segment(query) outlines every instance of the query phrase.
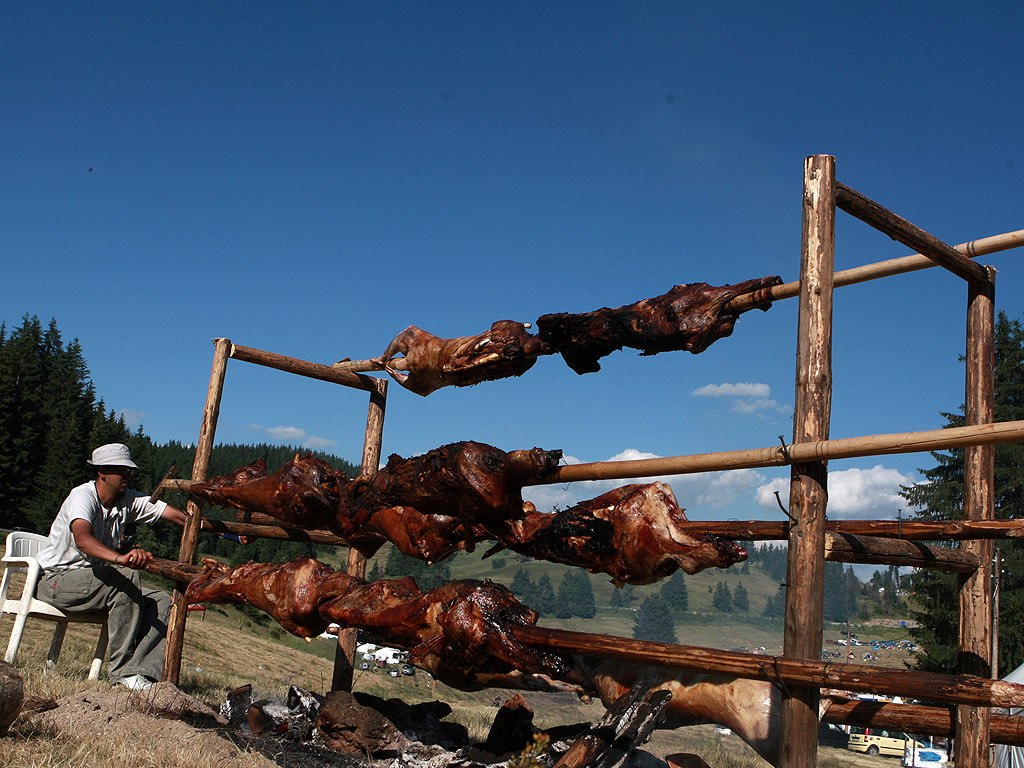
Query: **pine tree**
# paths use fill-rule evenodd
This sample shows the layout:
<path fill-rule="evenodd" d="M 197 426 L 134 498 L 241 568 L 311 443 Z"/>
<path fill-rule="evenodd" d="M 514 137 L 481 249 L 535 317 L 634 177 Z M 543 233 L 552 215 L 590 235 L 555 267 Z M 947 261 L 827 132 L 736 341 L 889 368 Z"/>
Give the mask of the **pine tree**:
<path fill-rule="evenodd" d="M 575 615 L 585 619 L 592 619 L 596 614 L 596 605 L 589 574 L 585 571 L 581 569 L 575 571 L 575 575 L 576 585 L 575 589 L 576 599 L 576 605 L 574 611 Z"/>
<path fill-rule="evenodd" d="M 733 600 L 731 592 L 727 584 L 723 581 L 719 581 L 713 593 L 713 605 L 716 610 L 723 613 L 731 613 L 733 610 Z"/>
<path fill-rule="evenodd" d="M 554 615 L 560 619 L 569 619 L 574 615 L 575 587 L 572 575 L 573 571 L 569 570 L 564 575 L 557 591 L 554 606 Z"/>
<path fill-rule="evenodd" d="M 533 583 L 523 567 L 517 569 L 509 586 L 510 591 L 521 601 L 525 601 L 525 596 L 531 593 L 533 589 Z"/>
<path fill-rule="evenodd" d="M 42 398 L 43 384 L 43 332 L 38 318 L 25 315 L 21 326 L 5 338 L 0 354 L 0 509 L 11 516 L 7 526 L 23 526 L 31 524 L 22 511 L 24 504 L 33 497 L 38 470 L 42 463 L 46 429 Z"/>
<path fill-rule="evenodd" d="M 749 599 L 748 594 L 742 583 L 739 583 L 733 591 L 733 607 L 738 611 L 749 611 Z"/>
<path fill-rule="evenodd" d="M 552 582 L 548 574 L 544 573 L 538 581 L 536 587 L 536 595 L 535 604 L 531 606 L 543 616 L 548 616 L 553 615 L 554 611 L 556 597 Z"/>
<path fill-rule="evenodd" d="M 634 618 L 633 638 L 639 640 L 675 643 L 677 639 L 669 608 L 661 597 L 657 595 L 648 595 L 641 604 Z"/>
<path fill-rule="evenodd" d="M 915 595 L 911 616 L 919 623 L 910 633 L 924 652 L 918 656 L 918 668 L 930 671 L 950 671 L 956 669 L 959 603 L 957 575 L 919 569 L 907 578 L 907 586 Z M 1002 559 L 1000 607 L 999 667 L 1003 671 L 1016 668 L 1024 658 L 1024 545 L 1016 539 L 1000 541 L 998 548 Z M 963 514 L 963 448 L 933 453 L 935 467 L 920 470 L 926 481 L 903 489 L 903 495 L 917 511 L 915 517 L 922 520 L 961 519 Z M 995 323 L 994 417 L 996 422 L 1024 420 L 1024 331 L 1019 320 L 1009 320 L 1001 311 Z M 994 493 L 996 518 L 1001 519 L 1022 518 L 1024 514 L 1024 443 L 995 445 Z M 965 424 L 962 406 L 959 413 L 943 413 L 948 428 Z"/>
<path fill-rule="evenodd" d="M 785 602 L 786 596 L 785 591 L 785 587 L 780 585 L 777 591 L 769 597 L 761 614 L 766 618 L 779 618 L 783 617 L 785 610 Z"/>
<path fill-rule="evenodd" d="M 682 571 L 676 570 L 668 579 L 664 581 L 659 591 L 660 596 L 676 615 L 681 614 L 688 610 L 688 593 L 685 578 Z"/>

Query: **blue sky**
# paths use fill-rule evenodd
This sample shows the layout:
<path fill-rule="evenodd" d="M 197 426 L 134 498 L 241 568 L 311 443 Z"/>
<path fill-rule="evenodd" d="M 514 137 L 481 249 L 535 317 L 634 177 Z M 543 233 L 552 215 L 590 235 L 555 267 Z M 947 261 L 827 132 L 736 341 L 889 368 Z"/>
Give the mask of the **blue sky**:
<path fill-rule="evenodd" d="M 81 341 L 99 394 L 156 440 L 196 440 L 216 337 L 316 362 L 373 357 L 409 324 L 443 337 L 479 334 L 500 318 L 531 322 L 544 313 L 624 305 L 688 282 L 731 283 L 770 274 L 798 279 L 803 158 L 820 152 L 836 156 L 839 179 L 951 244 L 1024 228 L 1021 3 L 634 3 L 9 3 L 0 8 L 3 278 L 0 316 L 10 327 L 32 313 Z M 676 353 L 642 358 L 627 349 L 602 360 L 602 372 L 578 377 L 556 357 L 542 358 L 525 377 L 421 397 L 391 385 L 383 452 L 412 455 L 455 440 L 476 439 L 504 448 L 557 447 L 578 461 L 763 447 L 791 437 L 797 301 L 742 316 L 733 335 L 698 356 Z M 963 401 L 964 284 L 934 269 L 839 290 L 835 302 L 833 437 L 933 429 Z M 218 439 L 306 444 L 358 460 L 366 414 L 365 394 L 233 361 L 228 371 Z M 896 491 L 932 459 L 921 454 L 832 463 L 830 517 L 891 517 L 900 505 Z M 786 471 L 747 471 L 669 479 L 681 504 L 693 518 L 779 518 L 772 493 Z M 837 269 L 902 256 L 909 250 L 839 213 Z M 999 269 L 997 307 L 1021 318 L 1024 251 L 984 258 Z M 594 496 L 610 484 L 538 489 L 540 505 Z"/>

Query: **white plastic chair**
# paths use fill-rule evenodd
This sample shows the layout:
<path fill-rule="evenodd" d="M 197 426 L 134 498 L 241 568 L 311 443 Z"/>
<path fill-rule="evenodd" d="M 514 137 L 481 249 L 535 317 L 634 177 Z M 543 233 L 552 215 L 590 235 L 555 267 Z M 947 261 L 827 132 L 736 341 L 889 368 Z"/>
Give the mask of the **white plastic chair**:
<path fill-rule="evenodd" d="M 47 540 L 44 536 L 26 532 L 14 531 L 7 536 L 5 554 L 1 561 L 4 569 L 0 589 L 0 616 L 11 613 L 14 617 L 14 623 L 4 661 L 13 663 L 18 650 L 27 619 L 33 618 L 57 622 L 47 659 L 46 670 L 55 667 L 63 644 L 68 622 L 101 624 L 101 630 L 88 677 L 91 681 L 98 679 L 108 641 L 106 614 L 89 614 L 67 615 L 57 608 L 35 597 L 36 588 L 43 572 L 35 556 Z M 7 599 L 12 577 L 15 572 L 25 572 L 25 583 L 19 598 Z"/>

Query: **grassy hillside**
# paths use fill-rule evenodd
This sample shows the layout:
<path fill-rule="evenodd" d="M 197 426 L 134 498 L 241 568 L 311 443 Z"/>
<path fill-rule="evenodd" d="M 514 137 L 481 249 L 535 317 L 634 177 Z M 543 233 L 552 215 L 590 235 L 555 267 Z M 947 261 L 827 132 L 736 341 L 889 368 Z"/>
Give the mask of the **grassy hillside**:
<path fill-rule="evenodd" d="M 768 599 L 778 591 L 779 583 L 756 564 L 750 564 L 745 574 L 738 565 L 728 569 L 709 569 L 686 578 L 689 611 L 676 619 L 676 635 L 679 643 L 713 648 L 754 650 L 763 647 L 768 654 L 781 653 L 783 639 L 783 623 L 781 619 L 766 619 L 761 613 Z M 588 574 L 597 607 L 597 617 L 584 621 L 578 619 L 560 620 L 553 617 L 542 617 L 539 623 L 543 626 L 627 637 L 632 637 L 636 609 L 646 596 L 660 591 L 661 583 L 634 587 L 636 599 L 629 608 L 610 607 L 614 586 L 606 574 Z M 554 563 L 532 560 L 521 561 L 514 553 L 506 553 L 484 560 L 485 547 L 474 553 L 460 553 L 448 560 L 453 578 L 489 579 L 507 586 L 511 584 L 517 570 L 522 568 L 535 583 L 546 573 L 556 589 L 570 567 Z M 713 591 L 719 582 L 724 582 L 733 592 L 740 583 L 747 590 L 750 610 L 721 613 L 712 606 Z M 863 640 L 910 639 L 906 629 L 883 627 L 860 628 L 856 630 Z M 847 626 L 827 623 L 823 635 L 823 647 L 835 650 L 840 649 L 831 642 L 840 639 Z M 911 658 L 906 652 L 886 652 L 874 664 L 902 667 Z M 376 563 L 383 570 L 389 545 L 375 555 L 368 567 Z M 862 660 L 862 652 L 852 654 L 853 660 Z"/>

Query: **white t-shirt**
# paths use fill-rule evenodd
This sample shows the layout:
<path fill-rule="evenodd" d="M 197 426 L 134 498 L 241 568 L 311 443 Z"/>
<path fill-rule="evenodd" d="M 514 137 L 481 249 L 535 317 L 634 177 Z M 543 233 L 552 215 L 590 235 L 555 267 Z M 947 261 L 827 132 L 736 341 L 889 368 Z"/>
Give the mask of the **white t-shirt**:
<path fill-rule="evenodd" d="M 134 522 L 152 523 L 159 520 L 167 504 L 161 500 L 151 504 L 148 496 L 137 491 L 127 490 L 116 500 L 113 508 L 109 510 L 104 508 L 98 497 L 94 481 L 89 481 L 73 489 L 64 502 L 51 527 L 47 543 L 38 552 L 37 557 L 43 569 L 60 570 L 90 567 L 103 561 L 87 556 L 76 547 L 70 523 L 76 519 L 84 519 L 90 522 L 92 535 L 112 550 L 120 547 L 125 525 Z"/>

